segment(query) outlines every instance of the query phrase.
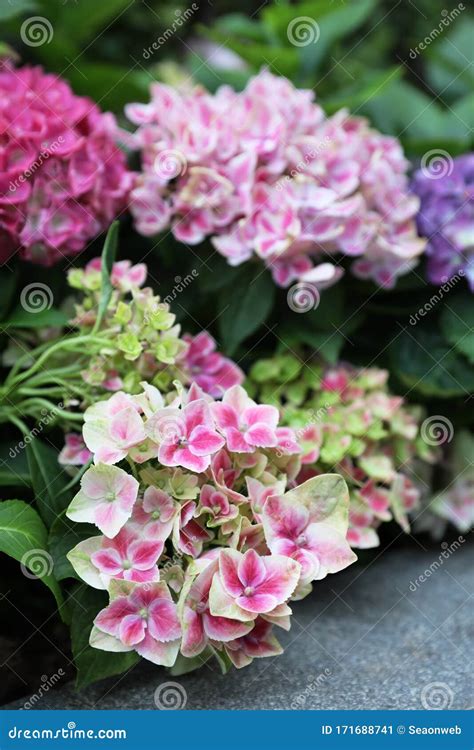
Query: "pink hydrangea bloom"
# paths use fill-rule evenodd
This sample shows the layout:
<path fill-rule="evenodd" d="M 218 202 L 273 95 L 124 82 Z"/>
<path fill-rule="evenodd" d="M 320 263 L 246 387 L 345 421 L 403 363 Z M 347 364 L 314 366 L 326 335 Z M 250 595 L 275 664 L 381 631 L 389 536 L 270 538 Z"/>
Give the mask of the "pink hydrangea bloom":
<path fill-rule="evenodd" d="M 0 264 L 18 251 L 26 259 L 49 265 L 67 256 L 77 254 L 125 208 L 133 176 L 127 169 L 124 155 L 116 145 L 119 133 L 115 118 L 109 113 L 104 114 L 92 100 L 74 95 L 66 81 L 55 75 L 44 73 L 41 68 L 25 66 L 17 69 L 5 62 L 0 64 L 0 119 L 2 123 L 2 175 L 0 181 Z"/>
<path fill-rule="evenodd" d="M 182 408 L 166 407 L 157 411 L 147 424 L 148 433 L 153 440 L 159 444 L 158 459 L 163 466 L 180 466 L 198 472 L 203 472 L 210 466 L 211 456 L 224 446 L 225 442 L 223 437 L 217 433 L 209 406 L 204 399 L 199 399 L 190 402 Z"/>
<path fill-rule="evenodd" d="M 141 538 L 129 528 L 124 527 L 113 539 L 103 541 L 100 549 L 91 555 L 91 562 L 98 569 L 99 573 L 110 578 L 121 579 L 140 582 L 155 581 L 159 580 L 159 574 L 157 562 L 164 548 L 164 541 Z"/>
<path fill-rule="evenodd" d="M 106 401 L 99 402 L 88 408 L 84 415 L 83 437 L 88 449 L 93 452 L 95 461 L 110 464 L 115 464 L 127 456 L 129 450 L 143 442 L 146 437 L 144 424 L 139 412 L 140 408 L 132 397 L 119 391 Z"/>
<path fill-rule="evenodd" d="M 287 555 L 301 564 L 301 578 L 304 583 L 323 578 L 329 573 L 337 572 L 352 563 L 356 558 L 347 541 L 345 533 L 341 533 L 339 529 L 316 511 L 316 504 L 311 501 L 306 505 L 286 497 L 273 496 L 268 499 L 263 509 L 263 523 L 266 540 L 272 554 Z M 298 488 L 293 492 L 298 493 Z"/>
<path fill-rule="evenodd" d="M 232 385 L 240 385 L 244 379 L 244 374 L 236 364 L 216 351 L 216 342 L 205 330 L 193 337 L 187 333 L 182 337 L 189 345 L 181 362 L 189 373 L 190 379 L 201 387 L 205 393 L 209 394 L 215 398 L 220 398 Z"/>
<path fill-rule="evenodd" d="M 81 488 L 72 501 L 67 510 L 67 516 L 72 520 L 78 522 L 89 522 L 94 524 L 108 537 L 114 537 L 120 530 L 131 516 L 134 503 L 137 499 L 139 484 L 136 479 L 118 467 L 99 464 L 88 469 L 81 479 Z"/>
<path fill-rule="evenodd" d="M 136 137 L 141 150 L 142 168 L 131 194 L 131 208 L 139 232 L 150 236 L 171 226 L 176 238 L 189 244 L 201 243 L 207 236 L 231 265 L 238 265 L 256 254 L 271 271 L 277 284 L 285 286 L 297 280 L 310 282 L 321 288 L 337 281 L 343 270 L 333 261 L 336 256 L 354 257 L 353 272 L 360 277 L 373 279 L 381 286 L 392 287 L 398 275 L 409 272 L 424 249 L 424 241 L 417 236 L 414 220 L 420 201 L 408 192 L 407 163 L 398 140 L 371 129 L 366 120 L 342 111 L 328 117 L 313 100 L 313 91 L 298 90 L 287 80 L 263 71 L 250 80 L 242 93 L 225 86 L 210 95 L 200 87 L 175 89 L 163 84 L 153 84 L 150 104 L 127 106 L 127 117 L 138 126 Z"/>
<path fill-rule="evenodd" d="M 210 609 L 212 614 L 244 621 L 255 618 L 258 614 L 269 613 L 290 598 L 300 580 L 301 566 L 297 561 L 281 555 L 259 556 L 252 548 L 243 553 L 231 549 L 221 551 L 219 559 L 219 575 L 214 577 L 210 592 Z"/>
<path fill-rule="evenodd" d="M 156 540 L 166 540 L 172 531 L 174 519 L 178 511 L 178 507 L 171 497 L 165 492 L 155 487 L 149 487 L 145 490 L 142 502 L 136 502 L 133 510 L 132 521 L 138 527 L 148 536 Z"/>
<path fill-rule="evenodd" d="M 81 466 L 87 464 L 92 457 L 91 451 L 87 448 L 81 435 L 76 433 L 69 433 L 65 435 L 65 444 L 59 455 L 58 460 L 61 465 Z"/>
<path fill-rule="evenodd" d="M 228 449 L 233 452 L 253 452 L 257 447 L 264 448 L 276 447 L 278 440 L 276 432 L 279 419 L 278 408 L 268 405 L 257 405 L 253 400 L 249 398 L 245 390 L 239 386 L 234 386 L 225 393 L 222 402 L 217 402 L 212 405 L 213 413 L 216 419 L 217 424 L 225 435 Z"/>
<path fill-rule="evenodd" d="M 281 646 L 272 632 L 272 624 L 259 616 L 255 621 L 253 628 L 250 632 L 230 642 L 224 644 L 225 651 L 236 668 L 241 668 L 249 665 L 254 658 L 268 657 L 280 655 L 283 651 Z"/>
<path fill-rule="evenodd" d="M 191 657 L 198 655 L 203 651 L 211 639 L 220 643 L 231 641 L 248 633 L 253 627 L 253 621 L 243 622 L 229 618 L 213 616 L 209 608 L 209 594 L 213 578 L 217 571 L 219 566 L 218 560 L 209 563 L 205 568 L 195 579 L 180 603 L 183 636 L 181 650 L 184 656 Z"/>
<path fill-rule="evenodd" d="M 91 646 L 110 651 L 130 651 L 134 650 L 144 658 L 158 665 L 170 666 L 174 664 L 179 649 L 181 629 L 176 606 L 166 585 L 162 583 L 133 584 L 130 593 L 117 595 L 106 608 L 100 611 L 94 621 L 94 628 L 91 634 Z"/>

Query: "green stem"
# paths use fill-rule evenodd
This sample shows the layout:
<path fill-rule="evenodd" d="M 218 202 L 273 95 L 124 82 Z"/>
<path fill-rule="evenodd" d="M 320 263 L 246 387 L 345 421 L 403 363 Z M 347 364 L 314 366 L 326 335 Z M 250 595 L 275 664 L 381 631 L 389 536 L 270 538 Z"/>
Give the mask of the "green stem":
<path fill-rule="evenodd" d="M 110 342 L 105 338 L 89 335 L 85 335 L 63 339 L 49 347 L 39 357 L 28 370 L 12 378 L 7 378 L 4 386 L 14 385 L 29 379 L 34 373 L 38 371 L 49 358 L 58 351 L 70 349 L 82 344 L 89 343 L 96 343 L 105 345 Z M 79 350 L 79 353 L 83 353 L 84 349 L 82 346 Z M 34 357 L 35 351 L 29 353 Z"/>

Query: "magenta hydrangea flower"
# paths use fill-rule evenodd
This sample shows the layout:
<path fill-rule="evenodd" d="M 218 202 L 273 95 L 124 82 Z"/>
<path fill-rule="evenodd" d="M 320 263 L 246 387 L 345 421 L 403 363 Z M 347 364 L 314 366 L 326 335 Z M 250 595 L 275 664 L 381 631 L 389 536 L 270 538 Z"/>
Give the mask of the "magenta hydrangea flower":
<path fill-rule="evenodd" d="M 230 549 L 221 551 L 219 559 L 219 575 L 214 576 L 209 597 L 211 613 L 217 616 L 229 617 L 243 621 L 254 619 L 258 614 L 269 613 L 281 604 L 288 600 L 296 588 L 300 579 L 301 567 L 297 561 L 281 555 L 260 556 L 251 548 L 244 553 Z"/>
<path fill-rule="evenodd" d="M 192 381 L 198 384 L 205 392 L 216 398 L 220 398 L 230 387 L 241 384 L 244 379 L 244 372 L 232 361 L 216 351 L 216 342 L 205 330 L 193 337 L 188 334 L 183 335 L 183 340 L 187 342 L 188 348 L 183 357 L 182 361 Z"/>
<path fill-rule="evenodd" d="M 137 499 L 139 484 L 135 478 L 118 467 L 99 464 L 88 469 L 81 479 L 81 488 L 68 507 L 67 516 L 75 522 L 88 522 L 93 523 L 108 537 L 114 537 L 120 530 L 131 516 L 134 503 Z"/>
<path fill-rule="evenodd" d="M 408 192 L 407 175 L 408 164 L 399 142 L 372 129 L 365 120 L 342 111 L 328 117 L 313 100 L 313 91 L 298 90 L 287 80 L 264 71 L 250 80 L 242 93 L 225 86 L 212 95 L 200 87 L 177 89 L 161 84 L 153 84 L 150 104 L 131 104 L 125 109 L 130 120 L 137 125 L 136 140 L 141 150 L 142 168 L 131 193 L 131 209 L 139 232 L 151 236 L 171 226 L 175 238 L 190 245 L 210 237 L 215 248 L 232 265 L 238 265 L 257 255 L 271 271 L 277 284 L 284 287 L 299 279 L 321 288 L 337 281 L 342 272 L 338 260 L 345 256 L 353 260 L 352 271 L 360 277 L 373 279 L 381 286 L 392 287 L 397 277 L 413 268 L 426 243 L 417 236 L 414 218 L 419 206 L 418 198 Z"/>
<path fill-rule="evenodd" d="M 322 512 L 316 497 L 305 493 L 305 483 L 283 497 L 269 497 L 263 508 L 262 518 L 266 541 L 272 554 L 284 555 L 297 561 L 301 566 L 301 580 L 305 583 L 324 578 L 328 573 L 335 573 L 351 564 L 356 558 L 346 538 L 347 529 L 346 523 L 336 516 L 330 506 Z"/>
<path fill-rule="evenodd" d="M 166 585 L 162 583 L 149 583 L 147 584 L 131 584 L 130 593 L 117 595 L 106 608 L 100 611 L 94 621 L 94 626 L 91 636 L 91 643 L 94 647 L 109 651 L 130 651 L 134 650 L 144 658 L 158 665 L 173 666 L 179 651 L 181 628 L 177 613 L 177 608 Z"/>
<path fill-rule="evenodd" d="M 158 459 L 163 466 L 180 466 L 198 472 L 203 472 L 210 466 L 211 456 L 224 446 L 225 442 L 223 437 L 217 433 L 209 406 L 203 398 L 190 402 L 181 409 L 166 407 L 157 411 L 147 424 L 148 435 L 159 444 Z"/>
<path fill-rule="evenodd" d="M 65 444 L 60 453 L 58 459 L 59 463 L 63 465 L 78 466 L 84 465 L 88 463 L 92 457 L 92 454 L 86 446 L 83 439 L 82 435 L 75 433 L 69 433 L 65 435 Z"/>
<path fill-rule="evenodd" d="M 265 448 L 275 447 L 279 441 L 276 432 L 279 420 L 279 413 L 277 408 L 269 405 L 257 405 L 253 400 L 249 398 L 245 390 L 239 386 L 234 386 L 226 392 L 221 402 L 213 403 L 212 408 L 217 424 L 225 435 L 228 449 L 233 452 L 253 452 L 256 447 Z"/>
<path fill-rule="evenodd" d="M 421 200 L 421 205 L 417 220 L 420 233 L 429 239 L 426 251 L 428 258 L 428 278 L 434 284 L 442 284 L 457 274 L 465 275 L 471 291 L 474 291 L 474 152 L 453 159 L 447 158 L 433 159 L 432 163 L 416 171 L 411 187 Z"/>
<path fill-rule="evenodd" d="M 183 590 L 183 595 L 179 604 L 180 615 L 183 629 L 183 635 L 181 647 L 181 651 L 185 657 L 193 657 L 199 655 L 208 644 L 210 639 L 222 643 L 233 640 L 247 634 L 254 626 L 253 620 L 242 622 L 231 618 L 212 616 L 209 607 L 209 593 L 214 576 L 218 570 L 219 564 L 217 560 L 211 562 L 195 579 L 187 592 Z"/>
<path fill-rule="evenodd" d="M 0 179 L 0 264 L 19 251 L 23 258 L 47 265 L 79 252 L 125 208 L 133 176 L 127 169 L 124 155 L 117 146 L 119 130 L 113 115 L 102 112 L 92 100 L 74 95 L 66 81 L 55 75 L 44 73 L 41 68 L 25 66 L 17 69 L 10 63 L 0 62 L 0 119 L 2 123 L 2 175 Z"/>
<path fill-rule="evenodd" d="M 177 390 L 163 397 L 155 387 L 143 382 L 143 392 L 133 396 L 120 392 L 88 408 L 83 430 L 96 462 L 83 473 L 81 488 L 66 512 L 71 520 L 94 522 L 103 533 L 81 541 L 66 555 L 75 572 L 88 586 L 109 592 L 110 604 L 97 615 L 90 636 L 90 646 L 109 651 L 134 651 L 157 664 L 172 666 L 180 653 L 180 669 L 188 665 L 181 661 L 202 655 L 202 663 L 214 656 L 223 665 L 246 666 L 253 658 L 276 655 L 282 650 L 272 631 L 272 626 L 290 629 L 290 601 L 310 592 L 312 576 L 307 575 L 286 538 L 285 554 L 275 553 L 275 529 L 267 527 L 267 517 L 277 524 L 274 501 L 305 508 L 309 502 L 308 521 L 304 529 L 314 543 L 312 523 L 320 532 L 317 541 L 317 558 L 331 570 L 339 570 L 356 557 L 340 546 L 337 565 L 335 548 L 347 533 L 349 500 L 345 481 L 334 475 L 317 477 L 284 495 L 287 485 L 294 481 L 300 470 L 300 451 L 293 429 L 278 427 L 278 411 L 273 407 L 254 403 L 240 386 L 232 386 L 221 404 L 193 383 L 187 391 L 177 383 Z M 245 451 L 241 451 L 234 430 L 245 439 Z M 97 462 L 100 454 L 110 463 Z"/>

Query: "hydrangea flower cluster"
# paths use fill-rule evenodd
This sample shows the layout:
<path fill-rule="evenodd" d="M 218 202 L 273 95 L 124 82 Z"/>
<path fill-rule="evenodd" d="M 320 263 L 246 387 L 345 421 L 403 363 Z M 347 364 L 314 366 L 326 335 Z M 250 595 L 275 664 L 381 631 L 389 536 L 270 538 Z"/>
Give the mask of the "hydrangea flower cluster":
<path fill-rule="evenodd" d="M 80 489 L 66 512 L 71 521 L 93 523 L 100 533 L 78 543 L 67 555 L 76 572 L 89 586 L 109 591 L 110 603 L 96 616 L 90 638 L 91 646 L 108 651 L 133 651 L 156 664 L 171 667 L 179 659 L 199 657 L 197 665 L 217 654 L 221 665 L 243 667 L 254 658 L 281 654 L 281 647 L 272 631 L 274 626 L 289 630 L 291 610 L 287 602 L 308 594 L 312 583 L 351 564 L 356 558 L 346 539 L 349 497 L 344 480 L 336 475 L 319 476 L 285 493 L 286 484 L 293 482 L 300 469 L 299 448 L 292 430 L 279 425 L 279 413 L 275 406 L 256 404 L 241 386 L 232 386 L 218 402 L 194 384 L 167 403 L 157 388 L 144 382 L 142 392 L 134 396 L 121 391 L 91 406 L 85 413 L 84 442 L 94 457 L 94 464 L 82 476 Z"/>
<path fill-rule="evenodd" d="M 98 320 L 103 284 L 100 257 L 89 262 L 83 269 L 75 268 L 69 271 L 68 280 L 71 287 L 82 295 L 75 305 L 75 313 L 69 324 L 79 333 L 62 335 L 57 341 L 55 332 L 48 342 L 50 350 L 49 363 L 52 373 L 50 380 L 43 374 L 36 375 L 35 354 L 23 358 L 28 365 L 32 359 L 34 373 L 30 379 L 27 371 L 17 376 L 20 385 L 34 387 L 40 417 L 50 395 L 55 395 L 63 408 L 51 407 L 51 411 L 67 432 L 64 447 L 60 455 L 60 463 L 70 466 L 83 465 L 91 459 L 91 453 L 84 444 L 81 434 L 73 430 L 86 408 L 110 392 L 124 391 L 135 395 L 142 390 L 141 381 L 146 380 L 169 394 L 175 394 L 175 383 L 186 385 L 196 382 L 207 393 L 217 398 L 232 386 L 242 383 L 244 375 L 237 365 L 217 351 L 214 339 L 204 330 L 195 336 L 187 334 L 182 336 L 168 305 L 149 288 L 143 288 L 147 275 L 147 266 L 142 263 L 134 265 L 128 260 L 113 263 L 110 277 L 112 294 L 102 319 Z M 32 410 L 35 403 L 30 397 L 28 403 Z M 14 399 L 14 388 L 12 383 L 10 399 Z M 42 353 L 41 346 L 36 357 Z"/>
<path fill-rule="evenodd" d="M 437 161 L 417 171 L 414 177 L 412 188 L 421 200 L 421 207 L 417 219 L 419 231 L 429 239 L 426 251 L 428 258 L 428 278 L 434 284 L 442 284 L 457 274 L 465 276 L 471 291 L 474 291 L 474 152 L 448 161 Z"/>
<path fill-rule="evenodd" d="M 444 446 L 444 454 L 439 462 L 444 481 L 444 488 L 432 497 L 426 497 L 422 514 L 417 520 L 415 528 L 420 531 L 428 531 L 435 537 L 443 537 L 448 522 L 463 534 L 474 528 L 474 467 L 472 463 L 472 457 L 474 453 L 474 435 L 467 430 L 458 430 L 452 442 Z"/>
<path fill-rule="evenodd" d="M 216 342 L 205 330 L 195 336 L 187 334 L 180 336 L 180 326 L 175 324 L 175 316 L 168 305 L 149 288 L 142 288 L 147 276 L 147 267 L 143 262 L 135 265 L 126 260 L 114 263 L 110 277 L 113 293 L 100 328 L 111 334 L 110 344 L 91 360 L 82 374 L 84 381 L 94 389 L 89 395 L 88 406 L 106 391 L 124 390 L 129 393 L 137 393 L 141 388 L 140 383 L 143 379 L 163 390 L 169 390 L 176 379 L 186 385 L 195 381 L 208 394 L 219 398 L 229 387 L 243 382 L 243 374 L 236 364 L 216 351 Z M 70 323 L 83 331 L 90 331 L 95 327 L 102 289 L 101 259 L 97 258 L 89 262 L 84 269 L 74 268 L 68 274 L 69 284 L 85 296 L 75 308 L 75 316 Z"/>
<path fill-rule="evenodd" d="M 361 369 L 345 364 L 329 367 L 314 361 L 304 364 L 294 356 L 284 354 L 269 360 L 261 360 L 252 367 L 248 387 L 251 393 L 258 393 L 260 398 L 279 407 L 283 424 L 292 427 L 302 448 L 302 468 L 297 481 L 329 471 L 337 471 L 348 483 L 350 494 L 350 523 L 347 538 L 353 548 L 369 548 L 379 545 L 377 529 L 381 523 L 395 518 L 405 531 L 409 530 L 408 514 L 418 506 L 420 492 L 413 477 L 414 459 L 433 460 L 431 450 L 420 437 L 419 424 L 421 413 L 419 409 L 404 405 L 402 397 L 391 395 L 387 389 L 388 371 L 374 368 Z"/>
<path fill-rule="evenodd" d="M 128 193 L 132 183 L 132 173 L 128 171 L 124 155 L 116 144 L 120 132 L 112 114 L 102 112 L 92 100 L 74 95 L 67 83 L 56 75 L 44 73 L 41 68 L 25 66 L 17 69 L 11 64 L 0 61 L 0 116 L 2 136 L 2 173 L 0 181 L 0 264 L 19 251 L 25 259 L 48 265 L 82 250 L 87 242 L 109 226 L 111 222 L 127 205 Z"/>
<path fill-rule="evenodd" d="M 241 94 L 224 85 L 213 96 L 200 88 L 178 90 L 158 83 L 152 86 L 150 104 L 128 104 L 127 117 L 138 126 L 136 138 L 142 157 L 142 170 L 131 193 L 131 208 L 139 233 L 152 236 L 171 225 L 174 237 L 187 244 L 198 244 L 210 235 L 214 247 L 234 266 L 256 255 L 269 267 L 277 284 L 284 287 L 297 279 L 323 286 L 335 282 L 342 272 L 337 259 L 341 255 L 354 259 L 352 270 L 358 277 L 374 279 L 380 286 L 393 287 L 397 276 L 411 270 L 425 245 L 417 236 L 414 218 L 420 204 L 417 197 L 408 193 L 406 172 L 408 165 L 398 140 L 371 129 L 366 121 L 342 110 L 329 118 L 313 100 L 313 91 L 297 90 L 288 80 L 263 71 L 251 80 Z"/>

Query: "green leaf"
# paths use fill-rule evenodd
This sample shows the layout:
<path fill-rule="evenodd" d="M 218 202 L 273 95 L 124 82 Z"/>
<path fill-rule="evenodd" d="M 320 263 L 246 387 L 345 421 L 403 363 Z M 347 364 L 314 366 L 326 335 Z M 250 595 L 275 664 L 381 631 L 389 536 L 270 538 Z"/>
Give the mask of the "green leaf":
<path fill-rule="evenodd" d="M 54 564 L 47 547 L 47 530 L 37 512 L 26 503 L 20 500 L 6 500 L 0 503 L 0 551 L 15 559 L 37 577 L 48 587 L 55 597 L 60 613 L 65 605 L 60 588 L 54 575 Z"/>
<path fill-rule="evenodd" d="M 52 308 L 36 312 L 32 311 L 28 311 L 21 307 L 17 307 L 6 320 L 0 324 L 0 328 L 8 329 L 9 328 L 28 328 L 63 327 L 68 323 L 68 318 L 67 314 L 60 310 Z"/>
<path fill-rule="evenodd" d="M 74 604 L 71 625 L 71 639 L 73 656 L 77 672 L 76 685 L 78 689 L 110 676 L 121 674 L 131 668 L 139 662 L 139 656 L 134 652 L 109 652 L 93 648 L 89 644 L 89 638 L 94 620 L 99 611 L 108 605 L 108 594 L 104 591 L 99 591 L 83 585 L 78 587 L 74 592 L 73 597 Z"/>
<path fill-rule="evenodd" d="M 446 301 L 441 316 L 441 329 L 445 337 L 450 344 L 467 357 L 470 362 L 474 364 L 474 302 L 472 298 L 472 294 L 466 292 Z"/>
<path fill-rule="evenodd" d="M 13 272 L 6 269 L 7 268 L 0 269 L 0 286 L 2 293 L 0 299 L 0 320 L 3 320 L 9 309 L 13 301 L 15 293 L 17 280 L 18 280 L 18 271 L 16 266 Z"/>
<path fill-rule="evenodd" d="M 75 523 L 71 521 L 63 514 L 54 521 L 49 533 L 48 541 L 49 551 L 53 559 L 55 576 L 58 581 L 68 578 L 74 578 L 81 580 L 74 570 L 66 555 L 70 550 L 80 542 L 91 537 L 98 535 L 98 530 L 94 525 L 83 523 Z"/>
<path fill-rule="evenodd" d="M 14 3 L 3 2 L 0 6 L 0 21 L 6 21 L 14 18 L 28 11 L 34 11 L 38 9 L 38 3 L 33 0 L 15 0 Z"/>
<path fill-rule="evenodd" d="M 226 352 L 230 355 L 234 353 L 240 343 L 262 326 L 268 317 L 272 309 L 275 293 L 275 286 L 268 272 L 259 270 L 257 276 L 253 276 L 254 269 L 249 269 L 246 278 L 239 287 L 225 288 L 220 295 L 220 307 L 222 311 L 219 319 L 220 337 Z"/>
<path fill-rule="evenodd" d="M 14 488 L 30 488 L 30 477 L 28 463 L 25 451 L 20 448 L 19 441 L 13 442 L 4 442 L 0 444 L 0 486 Z"/>
<path fill-rule="evenodd" d="M 465 395 L 474 391 L 474 369 L 465 358 L 458 355 L 451 345 L 446 342 L 436 330 L 419 328 L 411 332 L 406 331 L 395 340 L 390 348 L 390 355 L 392 363 L 392 371 L 406 384 L 423 395 L 447 398 Z"/>
<path fill-rule="evenodd" d="M 28 444 L 26 448 L 32 487 L 35 495 L 35 501 L 41 516 L 49 529 L 59 514 L 67 508 L 71 495 L 63 491 L 69 482 L 70 478 L 58 463 L 58 454 L 56 450 L 35 437 Z"/>
<path fill-rule="evenodd" d="M 115 221 L 111 226 L 107 234 L 101 258 L 101 293 L 98 307 L 98 311 L 95 326 L 95 331 L 99 328 L 111 298 L 113 290 L 110 277 L 117 250 L 119 226 L 119 222 Z"/>

